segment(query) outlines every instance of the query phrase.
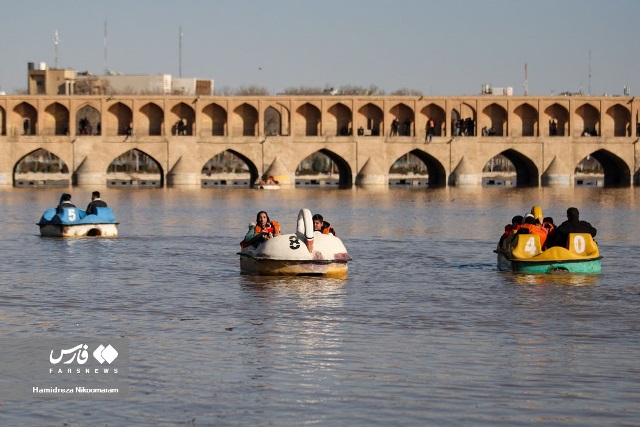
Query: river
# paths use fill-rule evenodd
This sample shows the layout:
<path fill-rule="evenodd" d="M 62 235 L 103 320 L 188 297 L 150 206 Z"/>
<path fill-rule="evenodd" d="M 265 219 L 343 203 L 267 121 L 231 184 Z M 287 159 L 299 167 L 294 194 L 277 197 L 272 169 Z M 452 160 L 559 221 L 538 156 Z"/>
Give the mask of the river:
<path fill-rule="evenodd" d="M 634 257 L 640 249 L 637 214 L 640 189 L 546 188 L 349 189 L 302 188 L 274 191 L 239 189 L 120 189 L 98 188 L 120 222 L 119 237 L 112 239 L 61 239 L 40 237 L 36 223 L 45 209 L 55 206 L 64 188 L 0 188 L 0 204 L 3 214 L 0 285 L 0 340 L 9 347 L 12 340 L 107 336 L 122 338 L 128 343 L 127 395 L 108 399 L 67 396 L 2 397 L 0 401 L 0 426 L 146 425 L 227 426 L 556 425 L 638 425 L 640 421 L 640 268 Z M 322 215 L 335 227 L 353 259 L 347 279 L 250 277 L 239 273 L 239 243 L 258 210 L 266 210 L 288 233 L 294 230 L 298 210 L 304 206 Z M 595 226 L 603 260 L 601 275 L 528 275 L 497 271 L 493 248 L 512 215 L 527 213 L 536 204 L 559 224 L 569 206 L 579 207 L 582 218 Z M 93 188 L 69 188 L 78 207 L 85 208 Z M 8 378 L 0 366 L 6 384 L 20 386 L 21 378 Z"/>

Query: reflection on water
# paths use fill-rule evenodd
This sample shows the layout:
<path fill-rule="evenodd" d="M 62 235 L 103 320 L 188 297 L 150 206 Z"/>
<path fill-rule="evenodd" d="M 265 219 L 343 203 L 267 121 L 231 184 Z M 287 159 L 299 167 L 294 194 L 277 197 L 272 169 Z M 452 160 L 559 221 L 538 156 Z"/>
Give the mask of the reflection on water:
<path fill-rule="evenodd" d="M 0 200 L 4 209 L 0 310 L 0 337 L 119 336 L 131 341 L 130 395 L 127 399 L 100 402 L 70 399 L 1 402 L 0 425 L 303 425 L 519 425 L 524 424 L 633 425 L 640 419 L 637 324 L 640 267 L 632 261 L 639 252 L 636 189 L 576 189 L 448 188 L 434 190 L 384 187 L 371 189 L 296 189 L 273 192 L 225 189 L 99 189 L 121 223 L 118 239 L 42 239 L 35 224 L 44 210 L 57 204 L 59 189 L 0 189 Z M 286 231 L 295 229 L 297 213 L 302 206 L 321 214 L 335 227 L 353 259 L 346 281 L 313 277 L 256 277 L 239 274 L 239 242 L 257 211 L 266 210 Z M 528 212 L 535 204 L 560 223 L 569 205 L 579 207 L 582 218 L 597 226 L 603 269 L 600 275 L 547 274 L 535 275 L 497 271 L 493 248 L 511 216 Z M 94 188 L 71 188 L 76 206 L 85 206 Z"/>

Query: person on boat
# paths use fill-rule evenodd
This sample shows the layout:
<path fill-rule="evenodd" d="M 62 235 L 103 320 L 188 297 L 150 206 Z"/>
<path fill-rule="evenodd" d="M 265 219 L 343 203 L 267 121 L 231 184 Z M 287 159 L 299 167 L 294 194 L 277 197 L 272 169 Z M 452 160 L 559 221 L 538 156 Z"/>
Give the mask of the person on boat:
<path fill-rule="evenodd" d="M 71 195 L 67 193 L 63 193 L 60 200 L 59 204 L 57 207 L 57 212 L 60 213 L 62 212 L 64 208 L 71 208 L 76 206 L 72 204 L 71 199 Z"/>
<path fill-rule="evenodd" d="M 107 203 L 103 201 L 100 197 L 100 192 L 98 191 L 93 191 L 92 193 L 91 200 L 92 200 L 88 205 L 86 209 L 86 214 L 88 215 L 92 214 L 96 214 L 97 212 L 96 208 L 101 207 L 107 207 Z"/>
<path fill-rule="evenodd" d="M 323 216 L 319 214 L 314 214 L 312 218 L 313 221 L 314 231 L 318 231 L 324 234 L 332 234 L 335 236 L 337 235 L 335 229 L 327 222 L 323 220 Z"/>
<path fill-rule="evenodd" d="M 520 228 L 522 224 L 523 220 L 523 216 L 519 215 L 515 215 L 512 219 L 510 224 L 505 225 L 504 232 L 500 238 L 498 244 L 498 249 L 502 248 L 505 241 L 512 233 L 516 233 Z"/>
<path fill-rule="evenodd" d="M 509 251 L 513 243 L 519 234 L 538 234 L 540 239 L 540 245 L 543 246 L 548 236 L 548 231 L 539 224 L 532 213 L 527 213 L 523 218 L 522 223 L 518 229 L 510 233 L 505 239 L 501 248 L 507 251 Z"/>
<path fill-rule="evenodd" d="M 557 246 L 567 247 L 567 241 L 570 233 L 588 233 L 594 238 L 597 233 L 597 229 L 587 222 L 579 219 L 579 213 L 578 209 L 574 207 L 567 208 L 567 220 L 557 227 L 549 238 L 548 247 Z"/>
<path fill-rule="evenodd" d="M 245 247 L 251 245 L 256 246 L 265 241 L 273 237 L 280 235 L 280 227 L 277 221 L 271 221 L 266 211 L 261 211 L 257 213 L 255 226 L 252 231 L 251 226 L 242 243 L 241 246 Z"/>

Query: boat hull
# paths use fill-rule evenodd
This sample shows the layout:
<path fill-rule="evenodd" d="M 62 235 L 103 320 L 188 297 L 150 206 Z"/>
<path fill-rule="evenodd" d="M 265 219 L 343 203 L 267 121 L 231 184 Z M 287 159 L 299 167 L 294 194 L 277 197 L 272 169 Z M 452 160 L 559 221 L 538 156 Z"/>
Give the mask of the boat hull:
<path fill-rule="evenodd" d="M 262 259 L 252 257 L 241 253 L 240 261 L 242 274 L 253 275 L 276 276 L 320 276 L 343 279 L 347 277 L 348 271 L 348 266 L 347 261 L 331 261 L 327 262 L 317 261 L 284 260 Z"/>
<path fill-rule="evenodd" d="M 61 224 L 52 224 L 40 225 L 40 234 L 44 237 L 117 237 L 118 233 L 118 224 L 109 223 L 107 224 L 102 224 L 88 223 L 86 224 L 69 225 Z"/>
<path fill-rule="evenodd" d="M 510 260 L 505 257 L 504 254 L 498 253 L 498 268 L 502 271 L 514 271 L 533 274 L 542 274 L 563 271 L 574 273 L 595 274 L 601 273 L 601 257 L 592 259 L 576 260 L 554 260 L 538 261 Z"/>

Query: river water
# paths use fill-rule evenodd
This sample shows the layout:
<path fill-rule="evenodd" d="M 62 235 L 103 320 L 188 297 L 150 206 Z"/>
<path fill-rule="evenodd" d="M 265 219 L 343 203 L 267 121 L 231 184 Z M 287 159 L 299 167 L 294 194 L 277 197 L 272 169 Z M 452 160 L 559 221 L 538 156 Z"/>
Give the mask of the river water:
<path fill-rule="evenodd" d="M 129 344 L 128 395 L 109 399 L 86 399 L 79 396 L 0 399 L 0 426 L 45 425 L 276 426 L 505 425 L 640 425 L 640 268 L 635 258 L 640 250 L 638 213 L 640 189 L 565 188 L 473 188 L 437 189 L 297 189 L 274 191 L 239 189 L 99 189 L 121 223 L 118 239 L 60 239 L 40 237 L 36 223 L 44 210 L 56 205 L 62 189 L 1 189 L 0 198 L 3 214 L 0 284 L 0 336 L 1 340 L 105 336 L 125 338 Z M 258 210 L 266 210 L 288 233 L 294 230 L 298 210 L 304 206 L 320 213 L 335 227 L 352 257 L 348 279 L 250 277 L 239 274 L 238 244 Z M 535 204 L 560 224 L 568 206 L 575 206 L 595 228 L 603 259 L 601 275 L 527 275 L 497 271 L 493 250 L 503 228 L 513 215 L 526 213 Z M 70 188 L 77 206 L 85 207 L 93 188 Z"/>

